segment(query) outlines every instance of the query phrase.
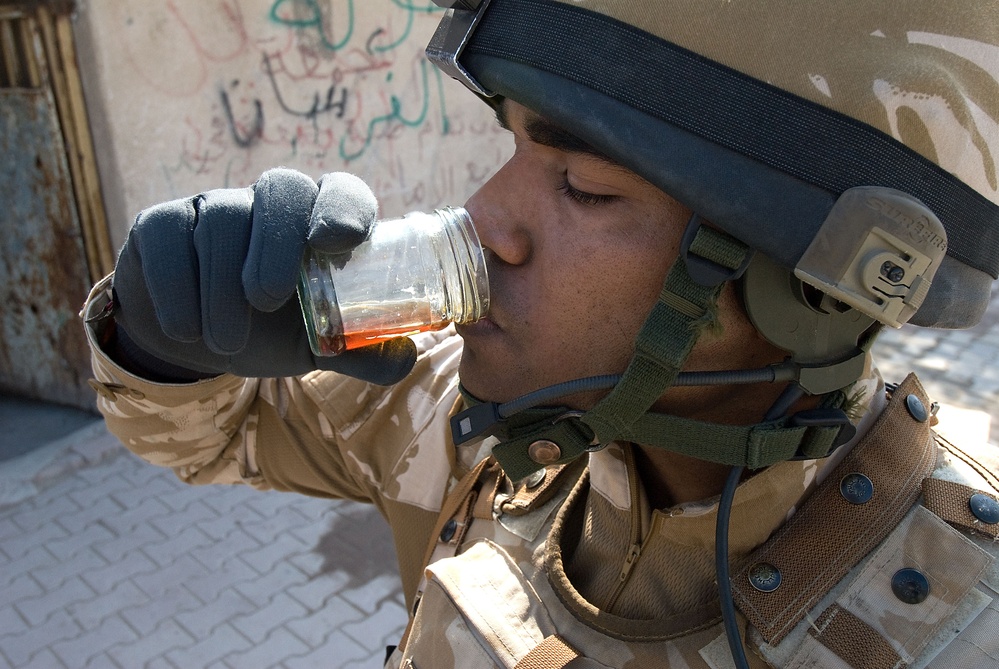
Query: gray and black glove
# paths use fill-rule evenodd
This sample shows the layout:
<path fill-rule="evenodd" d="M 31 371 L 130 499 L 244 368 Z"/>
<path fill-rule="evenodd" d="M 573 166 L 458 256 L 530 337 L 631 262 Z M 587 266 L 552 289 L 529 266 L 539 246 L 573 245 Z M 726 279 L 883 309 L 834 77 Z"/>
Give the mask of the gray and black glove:
<path fill-rule="evenodd" d="M 245 377 L 277 377 L 298 375 L 317 369 L 331 370 L 383 385 L 397 382 L 411 370 L 416 358 L 415 344 L 405 337 L 329 357 L 314 357 L 311 351 L 295 290 L 306 245 L 331 253 L 346 253 L 364 240 L 377 213 L 377 199 L 359 178 L 345 173 L 326 174 L 317 185 L 309 176 L 290 169 L 280 168 L 266 171 L 251 188 L 213 190 L 197 196 L 156 205 L 140 213 L 120 253 L 113 281 L 115 321 L 119 327 L 119 347 L 135 366 L 177 380 L 229 373 Z"/>

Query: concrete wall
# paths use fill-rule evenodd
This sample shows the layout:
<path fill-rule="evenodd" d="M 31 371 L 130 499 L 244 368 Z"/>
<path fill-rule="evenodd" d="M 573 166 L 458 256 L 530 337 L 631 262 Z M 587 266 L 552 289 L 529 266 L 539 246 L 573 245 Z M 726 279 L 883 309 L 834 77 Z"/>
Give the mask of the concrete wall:
<path fill-rule="evenodd" d="M 442 12 L 428 0 L 81 0 L 75 27 L 86 95 L 114 249 L 119 248 L 136 213 L 151 204 L 217 187 L 249 185 L 267 168 L 284 164 L 316 177 L 328 171 L 346 170 L 365 178 L 380 199 L 383 217 L 464 201 L 502 162 L 512 149 L 488 107 L 457 83 L 440 75 L 422 54 Z"/>

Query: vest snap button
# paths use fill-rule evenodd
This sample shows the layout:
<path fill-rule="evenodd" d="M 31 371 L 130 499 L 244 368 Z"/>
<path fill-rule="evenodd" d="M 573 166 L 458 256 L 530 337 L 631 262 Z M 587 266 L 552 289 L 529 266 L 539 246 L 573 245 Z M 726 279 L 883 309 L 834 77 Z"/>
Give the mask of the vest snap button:
<path fill-rule="evenodd" d="M 841 494 L 846 500 L 852 504 L 859 505 L 867 503 L 872 498 L 874 490 L 872 481 L 866 476 L 857 472 L 846 475 L 841 481 L 840 490 Z"/>
<path fill-rule="evenodd" d="M 927 409 L 919 397 L 914 394 L 911 394 L 906 397 L 906 405 L 909 412 L 912 417 L 919 422 L 925 422 L 929 416 Z"/>
<path fill-rule="evenodd" d="M 750 584 L 757 590 L 761 592 L 768 593 L 775 591 L 781 585 L 782 577 L 780 570 L 768 563 L 758 563 L 751 568 L 748 576 Z"/>
<path fill-rule="evenodd" d="M 972 513 L 980 522 L 987 524 L 994 524 L 999 523 L 999 503 L 994 498 L 982 493 L 976 493 L 969 498 L 969 506 Z"/>
<path fill-rule="evenodd" d="M 555 443 L 549 440 L 539 440 L 530 444 L 528 448 L 528 456 L 536 463 L 543 465 L 548 465 L 553 464 L 558 461 L 562 454 L 559 446 Z"/>
<path fill-rule="evenodd" d="M 449 542 L 456 534 L 457 527 L 457 523 L 454 519 L 450 519 L 444 526 L 440 534 L 440 540 L 445 543 Z"/>
<path fill-rule="evenodd" d="M 926 577 L 916 569 L 905 568 L 895 572 L 891 583 L 892 591 L 900 601 L 910 604 L 918 604 L 922 602 L 928 597 L 930 586 Z"/>
<path fill-rule="evenodd" d="M 536 488 L 545 481 L 547 472 L 545 469 L 539 469 L 525 478 L 524 483 L 525 487 L 530 490 Z"/>

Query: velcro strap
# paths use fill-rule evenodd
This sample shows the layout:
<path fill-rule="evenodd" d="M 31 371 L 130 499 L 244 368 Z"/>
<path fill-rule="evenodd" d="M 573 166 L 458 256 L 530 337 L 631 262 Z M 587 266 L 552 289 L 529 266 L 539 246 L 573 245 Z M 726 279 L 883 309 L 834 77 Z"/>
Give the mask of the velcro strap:
<path fill-rule="evenodd" d="M 689 247 L 691 253 L 703 259 L 714 263 L 727 270 L 736 270 L 744 265 L 747 261 L 747 247 L 722 231 L 701 226 L 692 240 Z M 708 234 L 702 234 L 703 229 Z"/>
<path fill-rule="evenodd" d="M 591 428 L 574 416 L 559 419 L 564 412 L 549 414 L 547 419 L 522 429 L 510 425 L 506 435 L 506 439 L 492 449 L 492 454 L 512 481 L 518 481 L 542 467 L 554 464 L 565 464 L 584 454 L 593 444 L 594 434 Z M 531 445 L 542 440 L 549 441 L 558 449 L 559 457 L 549 462 L 539 462 L 532 459 L 529 454 Z M 522 418 L 526 411 L 516 417 Z M 535 414 L 539 410 L 529 410 Z"/>
<path fill-rule="evenodd" d="M 840 426 L 818 427 L 788 426 L 786 420 L 747 426 L 736 426 L 703 422 L 662 414 L 646 414 L 617 437 L 622 440 L 661 448 L 707 461 L 756 469 L 797 457 L 812 459 L 826 457 L 838 442 Z M 492 454 L 512 480 L 517 481 L 547 465 L 568 463 L 594 447 L 594 431 L 579 416 L 561 413 L 560 420 L 549 419 L 526 430 L 508 430 L 506 439 L 493 448 Z M 550 441 L 559 449 L 560 457 L 552 462 L 535 462 L 529 455 L 531 445 L 540 440 Z"/>
<path fill-rule="evenodd" d="M 664 290 L 660 296 L 660 301 L 664 304 L 692 320 L 697 320 L 703 317 L 706 312 L 705 308 L 687 299 L 668 291 Z"/>
<path fill-rule="evenodd" d="M 832 604 L 808 630 L 810 635 L 845 662 L 846 666 L 867 669 L 895 669 L 906 666 L 898 652 L 878 632 L 865 622 L 837 604 Z M 807 661 L 799 666 L 808 666 Z"/>
<path fill-rule="evenodd" d="M 540 644 L 536 646 L 525 656 L 519 660 L 513 669 L 562 669 L 571 661 L 579 657 L 579 653 L 558 635 L 551 635 L 544 639 Z"/>
<path fill-rule="evenodd" d="M 999 539 L 999 523 L 988 523 L 976 517 L 971 508 L 972 496 L 981 495 L 995 502 L 996 497 L 972 487 L 950 481 L 928 478 L 922 482 L 923 504 L 927 509 L 951 525 L 983 534 L 993 539 Z"/>
<path fill-rule="evenodd" d="M 809 427 L 788 425 L 786 419 L 753 425 L 743 426 L 710 423 L 660 414 L 646 414 L 620 437 L 635 443 L 667 447 L 670 451 L 712 462 L 755 469 L 798 457 L 812 459 L 826 457 L 837 443 L 841 427 Z"/>
<path fill-rule="evenodd" d="M 618 439 L 641 418 L 674 382 L 702 330 L 715 322 L 714 307 L 723 285 L 705 286 L 693 280 L 687 270 L 684 259 L 680 255 L 667 276 L 659 300 L 650 313 L 636 339 L 634 356 L 616 387 L 585 415 L 584 420 L 604 443 Z M 707 261 L 725 268 L 736 268 L 753 251 L 729 235 L 702 225 L 697 230 L 691 245 L 691 252 Z"/>

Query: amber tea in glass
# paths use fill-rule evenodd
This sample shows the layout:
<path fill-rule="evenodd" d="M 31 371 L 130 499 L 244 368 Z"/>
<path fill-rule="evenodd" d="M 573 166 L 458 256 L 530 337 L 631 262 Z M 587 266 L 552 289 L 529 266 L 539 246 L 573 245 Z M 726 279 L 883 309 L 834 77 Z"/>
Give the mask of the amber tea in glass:
<path fill-rule="evenodd" d="M 487 312 L 489 300 L 488 281 L 482 249 L 470 217 L 463 208 L 443 208 L 429 213 L 415 212 L 399 218 L 375 222 L 364 242 L 347 254 L 328 254 L 309 249 L 304 259 L 298 290 L 312 350 L 316 356 L 330 356 L 390 338 L 443 328 L 450 323 L 469 323 L 481 318 Z"/>

